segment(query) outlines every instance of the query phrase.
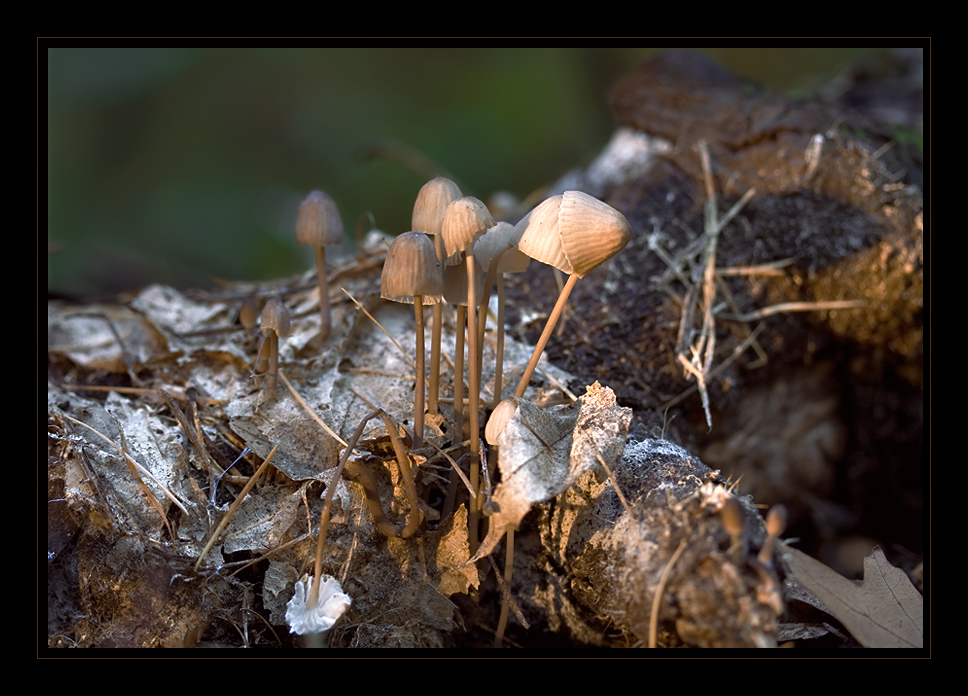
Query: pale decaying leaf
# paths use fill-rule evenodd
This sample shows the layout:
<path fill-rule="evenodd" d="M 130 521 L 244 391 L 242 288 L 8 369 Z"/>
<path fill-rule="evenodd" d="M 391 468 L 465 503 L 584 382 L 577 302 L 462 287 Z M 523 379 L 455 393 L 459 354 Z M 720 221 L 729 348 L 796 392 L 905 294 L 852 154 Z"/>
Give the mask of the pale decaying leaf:
<path fill-rule="evenodd" d="M 498 510 L 489 517 L 488 534 L 472 561 L 483 557 L 490 553 L 503 537 L 509 527 L 515 529 L 534 503 L 545 502 L 565 491 L 585 472 L 603 464 L 613 468 L 622 457 L 632 413 L 630 409 L 617 406 L 613 391 L 595 382 L 575 404 L 559 409 L 544 410 L 523 399 L 517 399 L 518 408 L 513 418 L 509 420 L 498 441 L 500 470 L 502 479 L 492 498 Z"/>
<path fill-rule="evenodd" d="M 923 648 L 923 599 L 902 570 L 891 565 L 880 548 L 876 546 L 864 562 L 864 580 L 862 584 L 856 584 L 815 559 L 791 547 L 784 547 L 782 558 L 799 582 L 822 601 L 831 615 L 838 619 L 861 645 L 871 648 L 908 647 Z"/>

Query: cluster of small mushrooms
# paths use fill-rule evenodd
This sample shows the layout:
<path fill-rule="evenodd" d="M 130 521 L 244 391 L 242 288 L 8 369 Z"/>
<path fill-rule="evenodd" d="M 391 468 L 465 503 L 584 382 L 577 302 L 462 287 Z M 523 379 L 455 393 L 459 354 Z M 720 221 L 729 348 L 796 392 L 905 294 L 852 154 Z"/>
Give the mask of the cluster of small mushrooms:
<path fill-rule="evenodd" d="M 472 556 L 477 549 L 485 499 L 481 478 L 481 368 L 483 339 L 491 289 L 496 285 L 498 292 L 496 367 L 493 402 L 487 406 L 495 415 L 486 427 L 487 440 L 495 442 L 503 423 L 523 398 L 537 363 L 576 282 L 622 249 L 630 241 L 630 225 L 621 213 L 599 200 L 579 191 L 568 191 L 545 200 L 513 226 L 505 222 L 496 223 L 484 202 L 462 194 L 456 183 L 440 176 L 423 185 L 414 204 L 411 230 L 398 235 L 389 246 L 381 277 L 381 298 L 414 305 L 416 376 L 411 450 L 423 448 L 425 417 L 440 418 L 440 366 L 442 307 L 445 302 L 457 306 L 453 423 L 454 445 L 465 445 L 470 459 L 468 480 L 472 491 L 469 502 L 469 542 Z M 504 332 L 504 274 L 525 271 L 531 259 L 551 265 L 569 275 L 511 400 L 501 409 Z M 303 200 L 297 220 L 298 241 L 316 247 L 323 338 L 328 337 L 330 324 L 324 245 L 340 241 L 343 232 L 338 211 L 330 196 L 315 190 Z M 335 591 L 321 595 L 321 561 L 334 485 L 329 487 L 322 514 L 312 589 L 303 580 L 290 607 L 292 624 L 325 631 L 334 620 L 329 612 L 334 602 L 341 612 L 350 601 Z M 267 389 L 275 389 L 278 338 L 287 336 L 289 319 L 281 302 L 274 299 L 263 309 L 261 326 L 269 356 Z M 410 463 L 390 418 L 379 408 L 360 425 L 356 438 L 371 418 L 382 415 L 392 440 L 411 501 L 411 519 L 404 529 L 388 525 L 388 534 L 405 537 L 415 533 L 419 518 Z M 425 306 L 432 306 L 429 380 L 425 380 Z M 334 476 L 340 476 L 355 443 L 354 439 L 344 451 Z M 466 420 L 464 386 L 465 326 L 467 363 Z"/>

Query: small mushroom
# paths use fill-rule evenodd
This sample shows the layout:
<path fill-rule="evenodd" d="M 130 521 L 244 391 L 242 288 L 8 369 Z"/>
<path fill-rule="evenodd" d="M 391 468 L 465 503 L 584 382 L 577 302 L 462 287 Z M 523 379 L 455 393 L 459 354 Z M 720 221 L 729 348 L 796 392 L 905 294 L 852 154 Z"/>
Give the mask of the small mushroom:
<path fill-rule="evenodd" d="M 603 202 L 579 191 L 567 191 L 562 195 L 554 196 L 541 203 L 518 223 L 515 232 L 521 235 L 517 247 L 530 257 L 553 266 L 570 275 L 549 317 L 515 393 L 516 398 L 524 395 L 532 374 L 571 291 L 578 280 L 620 251 L 630 241 L 631 233 L 629 223 L 621 213 Z"/>
<path fill-rule="evenodd" d="M 261 315 L 261 329 L 264 337 L 263 346 L 268 342 L 269 348 L 269 365 L 266 385 L 269 395 L 275 392 L 278 369 L 278 346 L 279 338 L 286 338 L 290 332 L 290 313 L 280 298 L 274 296 L 266 303 Z"/>
<path fill-rule="evenodd" d="M 433 236 L 438 258 L 442 261 L 444 257 L 443 239 L 441 235 L 444 214 L 448 205 L 462 195 L 457 185 L 449 179 L 438 176 L 424 185 L 419 192 L 413 209 L 411 230 Z M 440 367 L 440 353 L 442 318 L 442 303 L 434 304 L 432 310 L 433 316 L 430 367 L 430 379 L 428 403 L 428 412 L 435 415 L 438 411 Z"/>
<path fill-rule="evenodd" d="M 471 451 L 470 482 L 473 489 L 478 491 L 479 483 L 480 451 L 478 409 L 480 394 L 480 363 L 477 346 L 477 304 L 479 300 L 475 293 L 476 283 L 473 245 L 476 239 L 495 223 L 486 206 L 478 199 L 469 196 L 465 196 L 450 203 L 445 212 L 442 230 L 446 256 L 445 263 L 449 265 L 460 263 L 462 253 L 466 260 L 468 280 L 467 317 L 469 386 L 469 414 Z M 473 530 L 480 508 L 478 498 L 472 500 L 469 515 L 470 526 Z"/>
<path fill-rule="evenodd" d="M 758 555 L 758 560 L 762 565 L 767 566 L 771 565 L 773 551 L 776 541 L 785 530 L 787 522 L 788 515 L 786 507 L 781 503 L 770 508 L 766 518 L 766 526 L 768 535 L 766 540 Z"/>
<path fill-rule="evenodd" d="M 332 198 L 322 191 L 316 190 L 309 193 L 301 203 L 297 219 L 297 240 L 300 245 L 312 245 L 315 249 L 319 294 L 319 307 L 322 325 L 321 334 L 323 340 L 328 339 L 331 327 L 329 292 L 325 266 L 325 246 L 339 244 L 343 238 L 343 224 L 338 210 Z"/>
<path fill-rule="evenodd" d="M 381 298 L 414 305 L 416 332 L 416 383 L 414 409 L 414 428 L 413 449 L 419 449 L 423 443 L 424 407 L 424 365 L 425 359 L 423 305 L 433 305 L 441 302 L 442 286 L 441 267 L 433 244 L 424 233 L 409 231 L 398 236 L 389 247 L 381 276 Z"/>

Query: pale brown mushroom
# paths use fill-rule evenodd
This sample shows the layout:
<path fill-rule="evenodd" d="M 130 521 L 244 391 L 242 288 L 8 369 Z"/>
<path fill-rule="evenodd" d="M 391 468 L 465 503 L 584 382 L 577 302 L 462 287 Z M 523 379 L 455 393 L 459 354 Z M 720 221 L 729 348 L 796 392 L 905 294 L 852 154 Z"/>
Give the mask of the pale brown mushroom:
<path fill-rule="evenodd" d="M 441 235 L 444 214 L 448 205 L 462 195 L 457 185 L 449 179 L 438 176 L 424 185 L 419 192 L 413 208 L 411 230 L 434 236 L 435 247 L 438 257 L 442 263 L 444 256 L 443 239 Z M 442 318 L 442 303 L 434 304 L 432 310 L 433 315 L 430 366 L 430 378 L 428 404 L 428 412 L 435 415 L 438 411 L 440 367 L 440 353 Z"/>
<path fill-rule="evenodd" d="M 381 276 L 381 298 L 414 305 L 416 332 L 416 381 L 414 411 L 414 428 L 413 449 L 419 449 L 423 443 L 424 407 L 424 363 L 425 359 L 423 305 L 435 305 L 441 301 L 442 287 L 441 267 L 433 244 L 424 233 L 409 231 L 398 236 L 389 247 Z"/>
<path fill-rule="evenodd" d="M 473 246 L 476 239 L 495 223 L 486 206 L 478 199 L 466 196 L 452 202 L 446 209 L 442 229 L 447 265 L 460 264 L 462 255 L 466 258 L 468 282 L 467 324 L 468 338 L 469 397 L 470 449 L 471 455 L 470 482 L 475 491 L 479 489 L 480 452 L 478 406 L 480 395 L 480 364 L 477 347 L 477 304 L 479 300 L 475 295 L 476 282 Z M 470 503 L 469 522 L 472 532 L 471 547 L 476 547 L 476 524 L 480 510 L 479 495 Z"/>
<path fill-rule="evenodd" d="M 343 224 L 338 210 L 332 198 L 322 191 L 316 190 L 309 193 L 301 203 L 297 219 L 297 240 L 300 245 L 310 245 L 314 247 L 317 267 L 319 296 L 319 307 L 321 319 L 321 336 L 324 341 L 329 337 L 331 326 L 331 318 L 328 286 L 325 263 L 325 246 L 339 244 L 343 238 Z"/>
<path fill-rule="evenodd" d="M 601 201 L 580 191 L 567 191 L 562 195 L 554 196 L 541 203 L 518 223 L 516 230 L 520 235 L 517 248 L 532 258 L 555 267 L 569 275 L 569 279 L 563 288 L 534 350 L 515 393 L 516 398 L 524 395 L 532 374 L 545 347 L 570 293 L 577 281 L 623 248 L 631 238 L 631 230 L 627 219 L 618 211 Z"/>
<path fill-rule="evenodd" d="M 275 391 L 278 369 L 279 338 L 286 338 L 290 332 L 290 314 L 287 308 L 280 298 L 274 296 L 266 303 L 261 315 L 261 329 L 264 337 L 263 342 L 263 348 L 267 342 L 269 346 L 269 360 L 268 375 L 266 385 L 267 390 L 270 395 Z"/>

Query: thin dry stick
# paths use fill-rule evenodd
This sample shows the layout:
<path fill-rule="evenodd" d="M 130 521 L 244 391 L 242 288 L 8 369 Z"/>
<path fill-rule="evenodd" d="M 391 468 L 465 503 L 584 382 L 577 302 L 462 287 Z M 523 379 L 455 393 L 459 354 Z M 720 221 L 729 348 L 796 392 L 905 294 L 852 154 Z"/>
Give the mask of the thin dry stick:
<path fill-rule="evenodd" d="M 502 647 L 503 639 L 507 623 L 511 603 L 510 590 L 503 599 L 499 621 L 495 636 L 494 648 L 498 648 Z M 513 527 L 509 526 L 506 535 L 506 562 L 504 576 L 505 585 L 510 588 L 512 578 L 513 568 L 514 532 Z"/>
<path fill-rule="evenodd" d="M 279 376 L 293 394 L 297 401 L 312 418 L 329 434 L 346 448 L 347 443 L 337 434 L 320 418 L 319 418 L 295 389 L 286 377 L 281 369 L 279 372 Z"/>
<path fill-rule="evenodd" d="M 63 418 L 67 420 L 90 430 L 111 445 L 126 461 L 133 476 L 153 505 L 167 522 L 167 517 L 164 513 L 159 502 L 146 486 L 138 473 L 139 470 L 155 484 L 185 515 L 189 515 L 188 511 L 177 497 L 158 481 L 154 477 L 151 473 L 109 438 L 89 425 L 64 414 Z"/>
<path fill-rule="evenodd" d="M 194 567 L 194 572 L 198 572 L 201 563 L 205 556 L 217 539 L 244 499 L 255 484 L 258 479 L 268 466 L 277 450 L 279 445 L 275 445 L 260 467 L 253 475 L 246 484 L 228 511 L 219 524 L 201 553 Z"/>
<path fill-rule="evenodd" d="M 711 378 L 723 370 L 735 361 L 756 339 L 759 334 L 764 328 L 764 324 L 759 324 L 747 338 L 735 347 L 730 356 L 709 373 L 707 377 Z M 664 411 L 679 403 L 697 390 L 698 386 L 694 385 L 689 387 L 677 396 L 662 405 L 662 410 Z"/>
<path fill-rule="evenodd" d="M 686 539 L 683 539 L 680 543 L 664 570 L 657 586 L 653 600 L 651 610 L 649 636 L 649 648 L 656 648 L 657 638 L 658 612 L 665 585 L 671 572 L 672 568 L 686 547 Z"/>
<path fill-rule="evenodd" d="M 843 301 L 789 302 L 769 306 L 741 315 L 724 315 L 720 318 L 743 322 L 751 322 L 773 315 L 782 313 L 862 308 L 867 305 L 866 301 L 860 300 L 847 300 Z"/>
<path fill-rule="evenodd" d="M 408 355 L 400 345 L 385 329 L 345 288 L 340 288 L 357 306 L 370 320 L 374 322 L 393 343 L 404 356 L 410 364 L 416 370 L 416 366 L 413 359 Z"/>

